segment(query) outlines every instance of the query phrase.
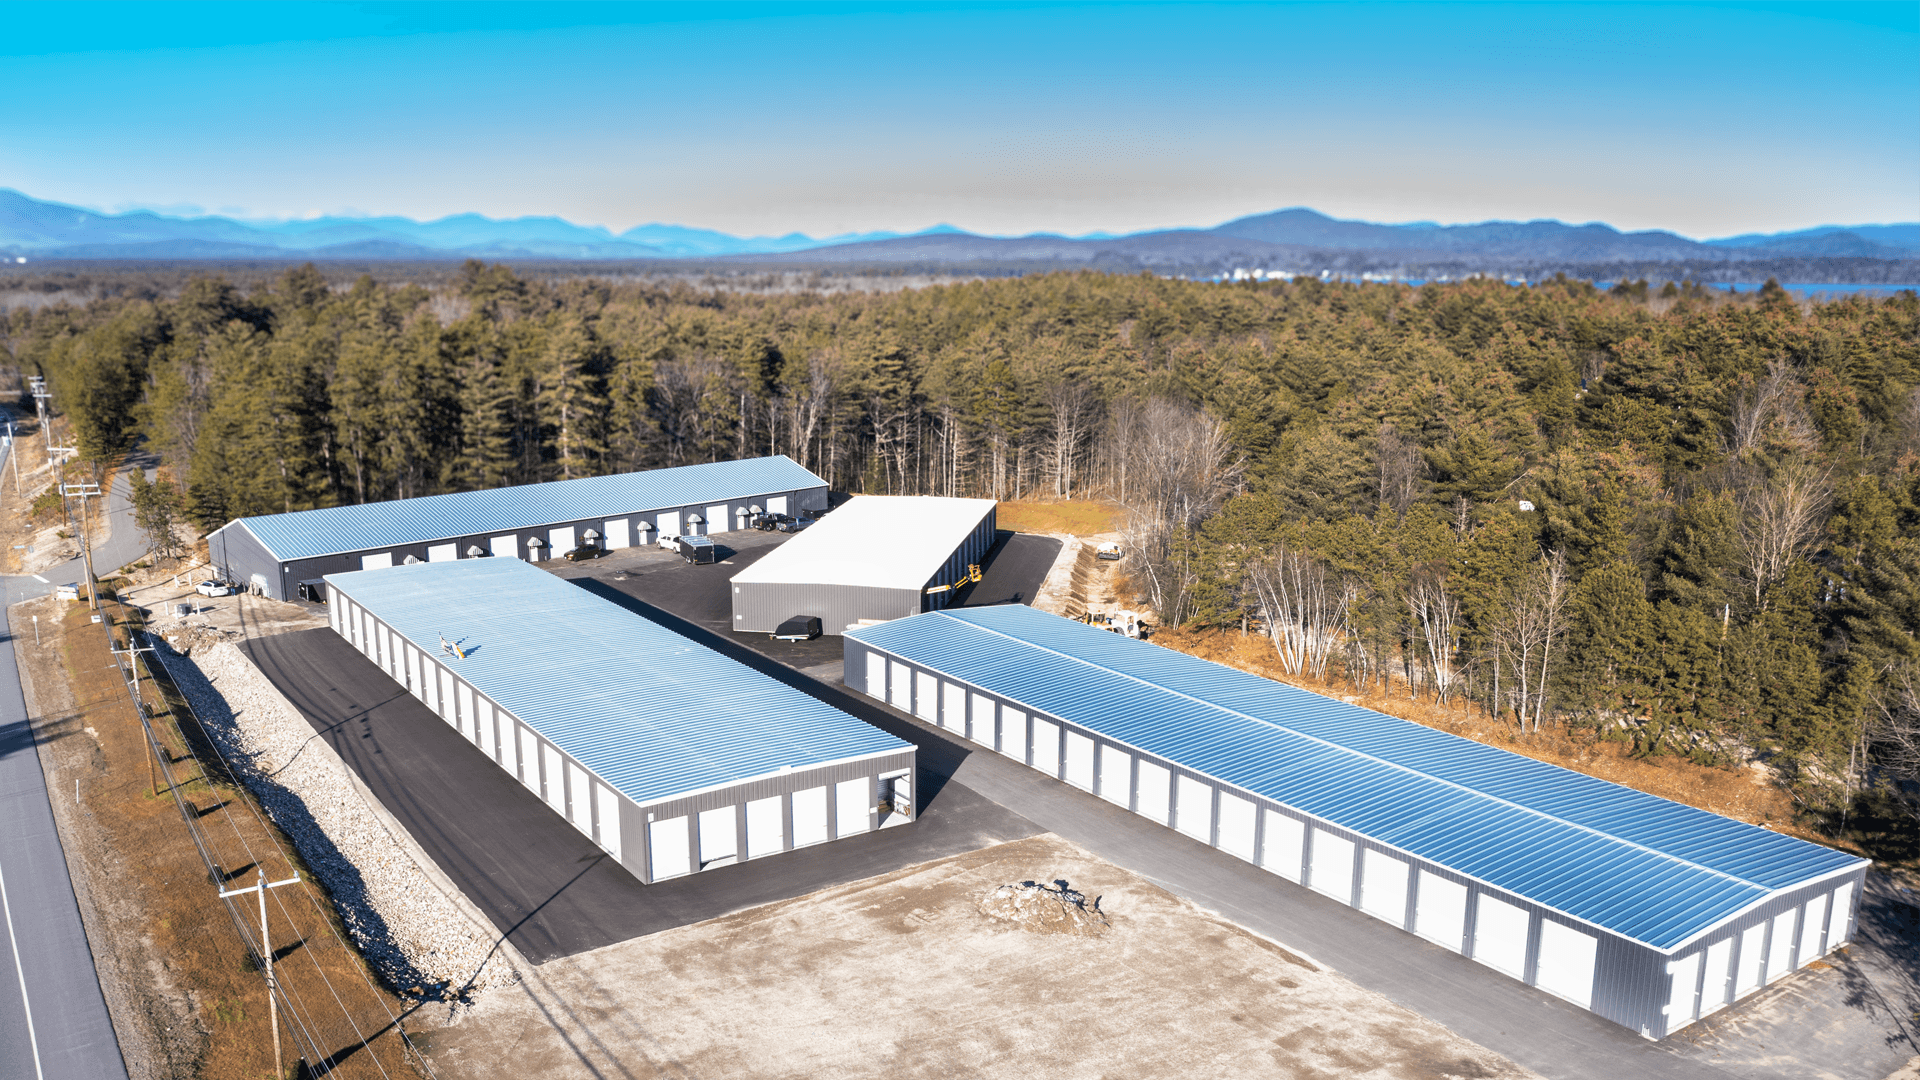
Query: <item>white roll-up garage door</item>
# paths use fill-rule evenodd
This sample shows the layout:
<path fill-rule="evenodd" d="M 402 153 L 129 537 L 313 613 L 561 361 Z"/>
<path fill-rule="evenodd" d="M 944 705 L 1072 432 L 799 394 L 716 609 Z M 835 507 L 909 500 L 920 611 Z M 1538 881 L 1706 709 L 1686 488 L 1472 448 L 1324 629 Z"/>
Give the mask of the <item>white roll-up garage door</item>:
<path fill-rule="evenodd" d="M 518 730 L 519 738 L 519 760 L 520 774 L 523 784 L 538 796 L 541 790 L 538 756 L 538 739 L 531 730 L 521 726 Z"/>
<path fill-rule="evenodd" d="M 747 802 L 746 807 L 748 858 L 755 858 L 781 852 L 784 846 L 784 829 L 782 799 L 777 796 Z"/>
<path fill-rule="evenodd" d="M 541 747 L 543 785 L 543 797 L 550 807 L 565 815 L 565 798 L 562 759 L 556 748 L 549 744 L 542 742 Z"/>
<path fill-rule="evenodd" d="M 613 790 L 601 784 L 595 784 L 593 789 L 596 806 L 598 842 L 602 848 L 610 853 L 617 862 L 621 857 L 621 836 L 619 814 L 620 799 Z"/>
<path fill-rule="evenodd" d="M 704 869 L 737 861 L 738 843 L 736 806 L 726 806 L 699 812 L 697 822 L 700 868 Z"/>
<path fill-rule="evenodd" d="M 771 496 L 767 499 L 766 508 L 769 513 L 787 513 L 788 498 L 785 494 L 777 496 Z"/>
<path fill-rule="evenodd" d="M 1020 710 L 1005 706 L 1001 711 L 998 738 L 989 733 L 983 740 L 989 745 L 997 746 L 998 752 L 1022 762 L 1026 762 L 1027 732 L 1027 714 Z"/>
<path fill-rule="evenodd" d="M 1467 886 L 1435 874 L 1423 868 L 1420 872 L 1415 907 L 1415 933 L 1455 952 L 1461 951 L 1465 936 L 1465 920 L 1468 892 Z"/>
<path fill-rule="evenodd" d="M 592 816 L 587 775 L 584 769 L 569 760 L 565 766 L 568 779 L 567 813 L 570 821 L 591 839 L 592 833 Z"/>
<path fill-rule="evenodd" d="M 1308 883 L 1310 887 L 1344 903 L 1351 903 L 1353 869 L 1355 846 L 1351 840 L 1315 827 L 1310 852 L 1311 865 Z"/>
<path fill-rule="evenodd" d="M 657 518 L 657 535 L 661 538 L 672 537 L 681 535 L 680 512 L 676 510 L 659 514 Z"/>
<path fill-rule="evenodd" d="M 1798 956 L 1798 964 L 1803 966 L 1824 954 L 1822 944 L 1824 940 L 1828 895 L 1822 894 L 1807 901 L 1803 908 Z"/>
<path fill-rule="evenodd" d="M 650 822 L 648 826 L 651 877 L 656 881 L 687 874 L 691 871 L 687 817 L 681 816 L 666 820 Z"/>
<path fill-rule="evenodd" d="M 518 535 L 493 536 L 489 542 L 489 549 L 492 555 L 496 557 L 515 559 L 519 557 Z"/>
<path fill-rule="evenodd" d="M 1705 969 L 1701 991 L 1700 1014 L 1703 1018 L 1728 1004 L 1731 999 L 1733 938 L 1726 938 L 1711 944 L 1705 952 L 1703 963 Z"/>
<path fill-rule="evenodd" d="M 361 557 L 361 568 L 365 570 L 389 568 L 393 565 L 393 557 L 391 553 L 379 553 L 377 554 L 368 554 Z"/>
<path fill-rule="evenodd" d="M 428 562 L 436 562 L 457 561 L 459 557 L 458 543 L 447 543 L 449 544 L 431 545 L 427 548 Z"/>
<path fill-rule="evenodd" d="M 1788 973 L 1793 967 L 1791 957 L 1795 922 L 1799 912 L 1790 909 L 1775 916 L 1771 927 L 1766 977 L 1768 981 L 1773 981 Z"/>
<path fill-rule="evenodd" d="M 1166 768 L 1143 759 L 1138 764 L 1138 784 L 1137 813 L 1161 826 L 1169 823 L 1171 773 Z"/>
<path fill-rule="evenodd" d="M 1033 767 L 1050 776 L 1059 776 L 1059 727 L 1054 723 L 1036 716 L 1032 718 Z"/>
<path fill-rule="evenodd" d="M 704 532 L 711 533 L 730 531 L 733 524 L 730 519 L 730 508 L 728 504 L 717 504 L 706 507 L 707 528 Z"/>
<path fill-rule="evenodd" d="M 1180 775 L 1176 777 L 1174 811 L 1177 831 L 1207 843 L 1211 843 L 1212 811 L 1212 798 L 1213 790 L 1210 785 L 1191 777 Z"/>
<path fill-rule="evenodd" d="M 1397 927 L 1404 927 L 1410 866 L 1403 861 L 1376 849 L 1365 849 L 1362 861 L 1361 888 L 1361 909 Z"/>
<path fill-rule="evenodd" d="M 792 816 L 794 836 L 793 842 L 796 847 L 822 842 L 830 839 L 828 827 L 827 811 L 828 789 L 823 786 L 792 793 Z"/>
<path fill-rule="evenodd" d="M 1543 920 L 1535 982 L 1536 986 L 1585 1008 L 1590 1007 L 1597 952 L 1597 940 L 1592 934 L 1549 920 Z"/>
<path fill-rule="evenodd" d="M 1765 922 L 1748 928 L 1741 933 L 1739 954 L 1736 962 L 1738 966 L 1735 988 L 1736 997 L 1749 993 L 1761 986 L 1765 959 L 1764 952 Z"/>
<path fill-rule="evenodd" d="M 835 784 L 835 815 L 837 835 L 841 837 L 867 832 L 872 826 L 869 797 L 869 780 L 865 776 Z"/>
<path fill-rule="evenodd" d="M 1293 882 L 1299 883 L 1303 866 L 1305 825 L 1301 820 L 1270 810 L 1264 810 L 1264 833 L 1261 863 L 1263 868 Z"/>
<path fill-rule="evenodd" d="M 963 733 L 965 726 L 967 689 L 958 683 L 942 682 L 940 726 L 950 731 Z"/>
<path fill-rule="evenodd" d="M 909 666 L 896 660 L 889 663 L 889 692 L 888 703 L 895 708 L 911 714 L 912 670 Z"/>
<path fill-rule="evenodd" d="M 1841 885 L 1834 893 L 1828 921 L 1828 929 L 1824 944 L 1826 951 L 1830 952 L 1847 943 L 1850 938 L 1854 885 L 1851 881 Z"/>
<path fill-rule="evenodd" d="M 1098 746 L 1097 760 L 1097 789 L 1100 797 L 1122 807 L 1130 806 L 1131 799 L 1131 756 L 1106 743 Z"/>
<path fill-rule="evenodd" d="M 576 547 L 575 526 L 550 529 L 548 535 L 548 553 L 551 558 L 563 555 Z"/>
<path fill-rule="evenodd" d="M 631 546 L 630 520 L 624 518 L 606 521 L 605 526 L 605 535 L 604 542 L 607 549 L 612 550 L 624 549 Z"/>
<path fill-rule="evenodd" d="M 1219 802 L 1217 814 L 1218 822 L 1218 836 L 1217 845 L 1219 849 L 1247 861 L 1252 861 L 1255 857 L 1256 823 L 1256 806 L 1250 801 L 1221 789 L 1217 795 Z"/>
<path fill-rule="evenodd" d="M 1482 893 L 1477 899 L 1475 921 L 1473 959 L 1514 977 L 1524 979 L 1524 974 L 1530 918 L 1525 909 Z"/>
<path fill-rule="evenodd" d="M 1701 953 L 1695 952 L 1667 963 L 1666 971 L 1670 980 L 1668 1000 L 1662 1011 L 1668 1018 L 1668 1030 L 1671 1031 L 1690 1022 L 1695 1016 Z"/>
<path fill-rule="evenodd" d="M 1095 745 L 1092 739 L 1076 731 L 1068 730 L 1066 734 L 1066 764 L 1065 779 L 1075 787 L 1091 792 L 1094 787 L 1094 757 Z"/>
<path fill-rule="evenodd" d="M 923 720 L 933 722 L 937 720 L 938 684 L 937 678 L 931 671 L 918 671 L 915 673 L 916 689 L 914 715 Z"/>
<path fill-rule="evenodd" d="M 993 744 L 992 732 L 996 730 L 996 704 L 994 699 L 974 692 L 971 698 L 971 709 L 969 717 L 955 730 L 963 736 L 989 745 Z M 987 733 L 982 737 L 981 732 Z"/>

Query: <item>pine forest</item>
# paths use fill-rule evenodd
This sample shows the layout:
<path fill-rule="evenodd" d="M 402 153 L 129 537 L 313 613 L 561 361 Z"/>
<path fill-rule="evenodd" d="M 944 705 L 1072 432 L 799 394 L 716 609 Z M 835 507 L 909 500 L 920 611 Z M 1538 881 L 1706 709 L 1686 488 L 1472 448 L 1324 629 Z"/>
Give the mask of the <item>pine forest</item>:
<path fill-rule="evenodd" d="M 1920 299 L 1913 294 L 1808 302 L 1774 287 L 1741 296 L 1691 285 L 1501 284 L 1216 283 L 1081 272 L 986 280 L 895 291 L 771 294 L 584 278 L 543 280 L 472 262 L 445 284 L 329 282 L 309 266 L 247 291 L 209 276 L 164 293 L 17 310 L 2 324 L 15 378 L 44 374 L 87 462 L 103 470 L 136 446 L 158 455 L 184 515 L 206 530 L 235 517 L 768 454 L 786 454 L 848 492 L 1104 501 L 1120 509 L 1131 578 L 1165 626 L 1258 628 L 1284 671 L 1485 710 L 1522 734 L 1549 725 L 1703 764 L 1769 763 L 1805 806 L 1845 809 L 1865 794 L 1913 807 L 1920 760 Z"/>

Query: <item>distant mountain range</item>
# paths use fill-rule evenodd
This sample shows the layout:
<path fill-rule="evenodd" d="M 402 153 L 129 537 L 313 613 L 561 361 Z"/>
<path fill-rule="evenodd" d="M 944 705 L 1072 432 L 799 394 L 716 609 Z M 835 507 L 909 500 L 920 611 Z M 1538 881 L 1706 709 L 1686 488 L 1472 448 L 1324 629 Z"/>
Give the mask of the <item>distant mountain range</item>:
<path fill-rule="evenodd" d="M 1513 270 L 1681 264 L 1757 271 L 1764 265 L 1812 265 L 1870 275 L 1863 279 L 1913 281 L 1920 257 L 1920 224 L 1839 226 L 1696 241 L 1663 231 L 1622 232 L 1603 224 L 1568 225 L 1557 221 L 1387 225 L 1335 219 L 1303 207 L 1246 217 L 1209 229 L 1176 229 L 1121 235 L 987 237 L 944 225 L 910 235 L 882 232 L 815 238 L 802 234 L 744 238 L 706 229 L 650 223 L 621 233 L 551 217 L 496 219 L 465 213 L 423 223 L 402 217 L 326 217 L 288 221 L 244 221 L 220 216 L 176 217 L 145 211 L 105 215 L 0 189 L 0 255 L 8 260 L 432 261 L 467 258 L 537 260 L 707 260 L 816 266 L 928 265 L 1015 269 L 1082 266 L 1216 274 L 1236 269 L 1436 276 L 1439 271 Z"/>

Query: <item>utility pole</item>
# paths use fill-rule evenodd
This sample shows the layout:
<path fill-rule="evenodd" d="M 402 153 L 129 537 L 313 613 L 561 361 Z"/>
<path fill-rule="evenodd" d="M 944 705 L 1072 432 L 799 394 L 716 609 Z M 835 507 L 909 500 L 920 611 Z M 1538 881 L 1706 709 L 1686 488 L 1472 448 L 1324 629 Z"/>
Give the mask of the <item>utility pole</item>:
<path fill-rule="evenodd" d="M 69 484 L 61 483 L 60 490 L 62 497 L 80 497 L 82 506 L 80 532 L 83 545 L 83 554 L 88 584 L 90 606 L 96 614 L 100 609 L 97 593 L 97 580 L 94 575 L 91 557 L 90 535 L 87 526 L 88 520 L 86 498 L 99 496 L 101 492 L 98 484 L 90 483 Z"/>
<path fill-rule="evenodd" d="M 46 388 L 44 377 L 34 376 L 30 378 L 31 392 L 36 401 L 37 414 L 46 442 L 49 459 L 52 453 L 50 437 L 50 424 L 48 424 L 50 393 Z"/>
<path fill-rule="evenodd" d="M 277 1020 L 277 987 L 273 966 L 273 954 L 268 933 L 267 912 L 265 902 L 267 890 L 300 882 L 298 871 L 289 879 L 270 883 L 265 880 L 264 869 L 259 869 L 255 886 L 231 890 L 223 890 L 218 894 L 222 899 L 258 892 L 261 927 L 260 955 L 267 983 L 275 1059 L 275 1077 L 284 1076 L 280 1038 Z"/>
<path fill-rule="evenodd" d="M 144 726 L 144 721 L 149 714 L 141 693 L 138 657 L 138 653 L 155 651 L 151 646 L 138 646 L 134 637 L 135 631 L 128 626 L 129 641 L 127 649 L 109 649 L 114 655 L 127 657 L 128 669 L 127 673 L 130 692 Z M 153 738 L 147 738 L 150 781 L 150 789 L 153 795 L 158 795 L 156 752 Z"/>

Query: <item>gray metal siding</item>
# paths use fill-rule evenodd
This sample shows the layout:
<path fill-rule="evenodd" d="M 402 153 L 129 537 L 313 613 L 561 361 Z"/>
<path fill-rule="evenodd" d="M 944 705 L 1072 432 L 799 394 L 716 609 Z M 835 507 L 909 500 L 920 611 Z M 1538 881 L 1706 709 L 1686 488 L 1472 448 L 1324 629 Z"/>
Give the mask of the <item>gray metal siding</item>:
<path fill-rule="evenodd" d="M 280 562 L 237 521 L 210 538 L 210 558 L 217 564 L 222 564 L 214 546 L 232 536 L 242 537 L 231 544 L 237 558 L 248 558 L 249 573 L 264 573 L 279 593 L 272 598 L 284 600 L 297 594 L 297 582 L 361 570 L 364 555 L 390 554 L 397 565 L 409 556 L 428 562 L 428 548 L 455 543 L 461 559 L 468 558 L 468 548 L 476 546 L 490 555 L 492 538 L 511 532 L 517 536 L 516 557 L 525 559 L 530 551 L 527 541 L 537 536 L 545 545 L 549 531 L 572 527 L 577 534 L 591 528 L 605 537 L 609 521 L 624 519 L 629 522 L 629 542 L 635 547 L 657 540 L 660 515 L 678 513 L 682 533 L 687 532 L 686 518 L 695 513 L 705 518 L 708 508 L 725 503 L 728 507 L 728 524 L 711 532 L 728 531 L 738 519 L 738 512 L 754 505 L 764 505 L 765 495 L 676 506 L 658 507 L 625 514 L 528 525 L 509 530 L 374 547 L 346 552 Z M 825 488 L 772 493 L 796 502 L 816 489 L 824 502 Z M 543 562 L 565 553 L 541 548 Z M 638 529 L 641 522 L 655 526 L 655 530 L 643 533 Z M 240 576 L 242 586 L 248 578 Z"/>
<path fill-rule="evenodd" d="M 522 729 L 533 737 L 537 756 L 520 764 L 523 770 L 543 771 L 549 749 L 561 759 L 561 776 L 544 778 L 547 785 L 561 784 L 561 805 L 573 807 L 575 819 L 584 817 L 590 828 L 581 831 L 604 848 L 606 834 L 600 833 L 599 805 L 590 788 L 597 783 L 613 794 L 618 811 L 621 842 L 620 863 L 644 883 L 652 883 L 648 826 L 655 818 L 696 817 L 701 811 L 736 805 L 741 833 L 738 861 L 746 862 L 744 811 L 745 803 L 864 777 L 872 778 L 905 769 L 913 775 L 917 790 L 916 752 L 912 749 L 788 772 L 679 797 L 638 804 L 477 687 L 461 678 L 456 669 L 421 651 L 436 680 L 442 670 L 451 676 L 455 704 L 442 703 L 438 712 L 455 712 L 463 739 L 473 721 L 457 712 L 465 692 L 488 705 L 518 747 Z M 342 593 L 341 602 L 332 607 L 330 626 L 378 667 L 371 642 L 355 642 L 355 634 L 342 631 L 340 623 L 349 609 L 377 634 L 384 630 L 405 643 L 405 635 Z M 570 765 L 588 776 L 589 791 L 573 791 Z M 786 812 L 783 852 L 793 848 L 790 802 Z M 830 820 L 834 805 L 830 790 L 828 803 Z M 469 740 L 475 752 L 487 752 Z M 532 793 L 540 796 L 537 782 Z M 829 837 L 839 836 L 835 827 Z"/>
<path fill-rule="evenodd" d="M 821 618 L 823 636 L 841 636 L 847 627 L 863 619 L 880 620 L 897 619 L 946 606 L 954 592 L 927 595 L 925 587 L 955 582 L 970 564 L 979 562 L 992 547 L 995 535 L 996 509 L 989 509 L 979 524 L 950 552 L 942 568 L 918 590 L 783 582 L 747 582 L 733 585 L 734 631 L 772 634 L 783 621 L 800 615 Z"/>
<path fill-rule="evenodd" d="M 1376 850 L 1408 865 L 1407 898 L 1400 918 L 1383 920 L 1411 934 L 1422 874 L 1430 874 L 1467 888 L 1465 915 L 1455 952 L 1475 960 L 1475 930 L 1482 897 L 1492 897 L 1525 911 L 1529 919 L 1522 982 L 1536 985 L 1543 923 L 1553 922 L 1597 939 L 1589 1010 L 1655 1040 L 1691 1023 L 1691 1016 L 1670 1024 L 1663 1011 L 1668 999 L 1667 954 L 1600 927 L 1590 925 L 1505 890 L 1498 889 L 1420 857 L 1155 755 L 1120 743 L 1068 721 L 856 639 L 847 639 L 843 653 L 848 687 L 871 696 L 866 674 L 876 658 L 903 664 L 913 672 L 908 712 L 918 717 L 919 672 L 930 672 L 937 681 L 952 682 L 993 703 L 996 719 L 1009 707 L 1027 714 L 1028 748 L 1023 760 L 1031 766 L 1033 720 L 1039 718 L 1058 725 L 1062 747 L 1054 777 L 1063 780 L 1068 769 L 1064 747 L 1069 731 L 1088 737 L 1095 743 L 1096 764 L 1109 746 L 1130 756 L 1128 810 L 1140 812 L 1139 764 L 1147 761 L 1168 771 L 1168 827 L 1180 819 L 1180 776 L 1203 785 L 1210 804 L 1209 845 L 1220 846 L 1219 793 L 1226 792 L 1255 805 L 1253 865 L 1267 867 L 1266 810 L 1282 814 L 1305 825 L 1297 881 L 1310 888 L 1314 837 L 1321 833 L 1343 838 L 1355 845 L 1348 904 L 1360 909 L 1364 895 L 1365 851 Z M 1703 940 L 1673 954 L 1679 958 L 1731 935 L 1737 945 L 1732 964 L 1739 965 L 1738 944 L 1742 932 L 1823 892 L 1831 893 L 1843 878 L 1832 878 L 1783 895 L 1739 916 Z M 1864 868 L 1856 872 L 1855 907 L 1864 878 Z"/>
<path fill-rule="evenodd" d="M 263 576 L 267 583 L 267 595 L 274 600 L 284 600 L 296 592 L 287 585 L 319 575 L 292 576 L 282 572 L 280 562 L 248 529 L 236 522 L 209 535 L 209 562 L 242 587 L 247 587 L 255 575 Z"/>
<path fill-rule="evenodd" d="M 733 586 L 734 630 L 742 632 L 772 633 L 782 621 L 797 616 L 820 617 L 823 635 L 841 635 L 846 627 L 862 619 L 894 619 L 920 613 L 920 595 L 916 590 L 775 582 L 737 584 Z"/>

